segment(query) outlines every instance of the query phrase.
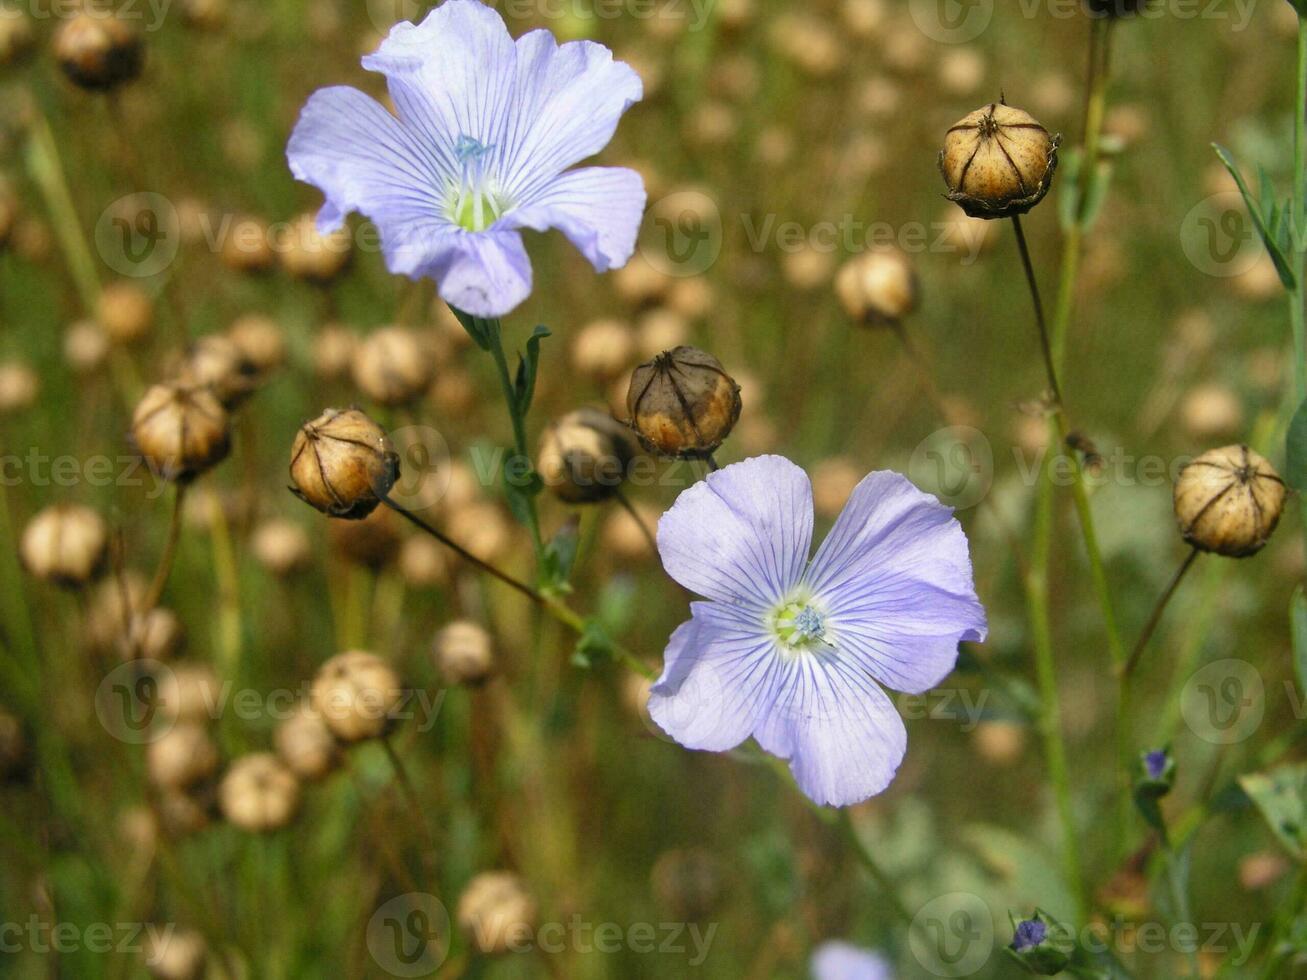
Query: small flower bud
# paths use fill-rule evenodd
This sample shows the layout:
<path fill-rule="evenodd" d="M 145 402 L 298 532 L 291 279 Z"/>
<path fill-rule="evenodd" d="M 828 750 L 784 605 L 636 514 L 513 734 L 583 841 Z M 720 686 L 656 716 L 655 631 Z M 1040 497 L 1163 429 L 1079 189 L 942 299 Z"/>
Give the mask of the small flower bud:
<path fill-rule="evenodd" d="M 1261 550 L 1278 524 L 1286 494 L 1284 482 L 1266 459 L 1246 446 L 1234 445 L 1210 451 L 1199 456 L 1181 470 L 1174 488 L 1175 513 L 1185 540 L 1200 550 L 1235 558 L 1248 557 Z"/>
<path fill-rule="evenodd" d="M 303 569 L 311 562 L 312 549 L 309 537 L 301 526 L 289 520 L 273 519 L 260 524 L 254 531 L 251 540 L 251 549 L 258 562 L 273 575 L 279 578 L 286 578 Z"/>
<path fill-rule="evenodd" d="M 949 190 L 948 198 L 959 204 L 968 215 L 981 218 L 1004 218 L 1024 214 L 1040 202 L 1050 188 L 1056 167 L 1059 136 L 1053 136 L 1028 113 L 1003 104 L 993 103 L 971 113 L 950 128 L 939 158 L 940 168 Z"/>
<path fill-rule="evenodd" d="M 318 233 L 314 215 L 306 214 L 298 217 L 291 224 L 288 238 L 280 256 L 282 267 L 291 277 L 317 284 L 326 284 L 335 279 L 349 264 L 351 257 L 351 237 L 347 226 L 327 235 Z"/>
<path fill-rule="evenodd" d="M 207 390 L 178 383 L 163 383 L 149 388 L 134 411 L 131 430 L 132 440 L 153 470 L 165 479 L 177 482 L 188 481 L 209 469 L 225 458 L 230 448 L 228 412 L 216 397 Z"/>
<path fill-rule="evenodd" d="M 449 624 L 437 633 L 434 645 L 434 659 L 443 679 L 450 685 L 478 685 L 487 680 L 494 670 L 495 664 L 492 637 L 480 624 L 469 621 L 457 621 Z"/>
<path fill-rule="evenodd" d="M 1033 918 L 1020 920 L 1013 916 L 1014 939 L 1008 948 L 1009 954 L 1024 965 L 1030 972 L 1040 975 L 1057 975 L 1069 965 L 1074 947 L 1066 928 L 1042 911 L 1037 910 Z"/>
<path fill-rule="evenodd" d="M 279 725 L 274 736 L 277 753 L 289 769 L 301 779 L 312 781 L 322 779 L 336 767 L 340 760 L 339 746 L 334 736 L 323 720 L 311 707 L 306 706 Z"/>
<path fill-rule="evenodd" d="M 42 510 L 29 522 L 22 535 L 19 551 L 23 564 L 30 573 L 41 579 L 69 588 L 83 587 L 103 571 L 108 552 L 108 529 L 99 514 L 89 508 L 68 504 L 56 504 Z"/>
<path fill-rule="evenodd" d="M 283 365 L 286 357 L 286 345 L 281 327 L 270 317 L 259 314 L 247 314 L 233 321 L 226 332 L 226 336 L 236 347 L 247 362 L 261 375 L 269 374 Z"/>
<path fill-rule="evenodd" d="M 129 282 L 116 282 L 101 290 L 95 317 L 112 344 L 129 345 L 140 341 L 148 335 L 154 324 L 155 309 L 153 299 L 137 284 Z"/>
<path fill-rule="evenodd" d="M 719 447 L 739 419 L 742 406 L 739 387 L 712 355 L 692 347 L 681 347 L 661 354 L 637 368 L 632 377 L 627 399 L 630 422 L 646 449 L 667 457 L 706 458 Z"/>
<path fill-rule="evenodd" d="M 80 13 L 63 23 L 55 33 L 52 44 L 55 57 L 67 77 L 79 87 L 90 90 L 109 90 L 134 79 L 140 74 L 144 63 L 145 49 L 141 35 L 124 20 L 114 16 Z"/>
<path fill-rule="evenodd" d="M 486 955 L 503 953 L 531 937 L 536 917 L 536 904 L 519 876 L 510 872 L 486 872 L 475 875 L 459 898 L 456 915 L 458 924 L 475 948 Z"/>
<path fill-rule="evenodd" d="M 560 500 L 570 504 L 598 503 L 617 494 L 638 449 L 630 431 L 605 412 L 586 407 L 571 412 L 552 423 L 542 437 L 537 468 L 544 483 Z"/>
<path fill-rule="evenodd" d="M 1160 797 L 1169 793 L 1173 785 L 1176 771 L 1176 763 L 1169 749 L 1164 748 L 1141 753 L 1136 761 L 1135 772 L 1135 794 L 1143 793 L 1155 797 Z"/>
<path fill-rule="evenodd" d="M 146 930 L 147 942 L 145 961 L 151 976 L 159 980 L 200 980 L 204 976 L 207 957 L 207 947 L 201 935 L 194 930 L 155 926 Z"/>
<path fill-rule="evenodd" d="M 207 389 L 228 409 L 233 409 L 255 392 L 260 380 L 258 371 L 233 341 L 221 335 L 207 335 L 196 340 L 191 346 L 179 370 L 178 377 L 181 383 L 190 387 Z"/>
<path fill-rule="evenodd" d="M 147 766 L 151 781 L 159 788 L 185 790 L 213 775 L 219 764 L 218 748 L 204 727 L 197 723 L 187 722 L 174 725 L 149 744 L 147 752 Z"/>
<path fill-rule="evenodd" d="M 919 281 L 908 256 L 897 248 L 879 248 L 863 252 L 848 260 L 840 269 L 835 280 L 835 291 L 844 310 L 855 322 L 870 326 L 895 326 L 916 309 L 919 301 Z"/>
<path fill-rule="evenodd" d="M 386 735 L 395 722 L 393 715 L 403 703 L 404 694 L 399 676 L 385 661 L 373 654 L 362 651 L 348 651 L 332 658 L 322 665 L 312 687 L 311 694 L 313 707 L 338 740 L 351 743 Z"/>
<path fill-rule="evenodd" d="M 224 818 L 238 828 L 255 833 L 277 830 L 289 824 L 298 810 L 300 799 L 299 783 L 294 774 L 273 753 L 251 753 L 236 760 L 225 775 L 219 787 L 219 802 Z"/>
<path fill-rule="evenodd" d="M 355 355 L 352 374 L 354 382 L 368 398 L 382 405 L 397 406 L 409 404 L 425 393 L 434 378 L 434 363 L 430 350 L 416 333 L 404 327 L 387 327 L 372 333 L 363 339 Z"/>
<path fill-rule="evenodd" d="M 357 520 L 371 514 L 399 477 L 399 458 L 384 430 L 361 411 L 329 409 L 319 417 L 301 427 L 292 447 L 290 470 L 293 492 L 307 503 L 330 516 Z"/>

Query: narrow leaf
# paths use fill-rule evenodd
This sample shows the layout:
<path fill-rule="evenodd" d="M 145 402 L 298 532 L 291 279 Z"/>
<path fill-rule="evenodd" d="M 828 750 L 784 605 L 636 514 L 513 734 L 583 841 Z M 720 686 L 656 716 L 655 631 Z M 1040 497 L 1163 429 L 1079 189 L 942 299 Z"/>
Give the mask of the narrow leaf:
<path fill-rule="evenodd" d="M 1291 291 L 1296 288 L 1296 277 L 1276 237 L 1269 228 L 1262 208 L 1254 198 L 1229 151 L 1218 144 L 1212 144 L 1219 158 L 1235 181 L 1256 229 L 1274 264 L 1280 279 L 1287 290 Z"/>

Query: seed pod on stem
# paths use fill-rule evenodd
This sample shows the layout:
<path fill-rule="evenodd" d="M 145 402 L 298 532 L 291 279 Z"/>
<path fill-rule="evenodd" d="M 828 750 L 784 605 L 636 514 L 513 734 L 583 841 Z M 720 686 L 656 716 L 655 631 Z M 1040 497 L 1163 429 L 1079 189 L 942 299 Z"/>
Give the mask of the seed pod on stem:
<path fill-rule="evenodd" d="M 103 571 L 108 553 L 108 529 L 99 514 L 89 508 L 70 504 L 56 504 L 42 510 L 29 522 L 22 535 L 19 550 L 23 564 L 29 572 L 39 578 L 67 588 L 79 588 L 89 583 Z"/>
<path fill-rule="evenodd" d="M 351 743 L 385 736 L 395 723 L 394 713 L 403 704 L 404 694 L 399 676 L 385 661 L 371 653 L 363 651 L 348 651 L 332 658 L 322 665 L 311 689 L 313 708 L 336 737 L 342 742 Z"/>
<path fill-rule="evenodd" d="M 605 412 L 585 407 L 569 413 L 552 423 L 542 437 L 537 469 L 546 486 L 561 500 L 570 504 L 598 503 L 617 494 L 638 448 L 630 431 Z"/>
<path fill-rule="evenodd" d="M 1041 201 L 1050 188 L 1056 168 L 1060 136 L 1052 135 L 1028 113 L 1001 103 L 992 103 L 969 114 L 949 129 L 939 160 L 939 165 L 949 192 L 947 196 L 972 217 L 992 219 L 1018 216 L 1027 212 Z"/>
<path fill-rule="evenodd" d="M 65 75 L 78 87 L 95 91 L 108 91 L 134 79 L 140 74 L 144 63 L 145 49 L 141 35 L 122 18 L 103 14 L 80 13 L 61 24 L 52 41 L 54 55 Z"/>
<path fill-rule="evenodd" d="M 1286 494 L 1285 483 L 1265 458 L 1246 446 L 1232 445 L 1204 453 L 1185 466 L 1178 476 L 1174 491 L 1175 513 L 1185 540 L 1199 550 L 1236 558 L 1249 557 L 1262 549 L 1279 521 Z"/>
<path fill-rule="evenodd" d="M 219 786 L 219 801 L 223 815 L 234 826 L 253 833 L 262 833 L 279 829 L 289 824 L 298 810 L 300 799 L 299 782 L 289 768 L 274 754 L 259 751 L 235 760 Z"/>
<path fill-rule="evenodd" d="M 665 352 L 637 368 L 632 377 L 627 399 L 630 424 L 647 450 L 666 457 L 707 458 L 719 447 L 738 421 L 742 406 L 739 386 L 714 356 L 689 346 Z"/>
<path fill-rule="evenodd" d="M 836 294 L 845 311 L 855 322 L 869 326 L 897 326 L 918 307 L 920 290 L 918 278 L 909 257 L 898 248 L 878 248 L 863 252 L 849 259 L 840 269 L 835 280 Z"/>
<path fill-rule="evenodd" d="M 212 467 L 226 457 L 230 446 L 228 413 L 216 397 L 206 389 L 175 382 L 156 385 L 147 390 L 134 412 L 131 433 L 134 444 L 154 471 L 168 480 L 180 483 L 189 481 Z"/>
<path fill-rule="evenodd" d="M 293 492 L 307 503 L 332 517 L 357 520 L 365 517 L 373 511 L 399 477 L 399 457 L 384 430 L 359 409 L 329 409 L 299 430 L 292 448 L 290 470 Z"/>

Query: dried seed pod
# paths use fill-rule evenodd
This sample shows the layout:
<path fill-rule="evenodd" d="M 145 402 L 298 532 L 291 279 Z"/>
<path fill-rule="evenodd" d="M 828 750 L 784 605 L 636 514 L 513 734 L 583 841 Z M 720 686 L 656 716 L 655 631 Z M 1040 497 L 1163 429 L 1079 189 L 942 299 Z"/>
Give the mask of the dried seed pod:
<path fill-rule="evenodd" d="M 176 663 L 160 675 L 158 689 L 158 703 L 166 717 L 179 723 L 197 724 L 214 718 L 218 710 L 221 696 L 221 684 L 213 668 L 205 664 L 191 663 Z"/>
<path fill-rule="evenodd" d="M 261 524 L 254 530 L 251 540 L 251 550 L 261 565 L 277 578 L 286 578 L 306 567 L 311 560 L 312 548 L 308 535 L 300 525 L 286 519 L 272 519 Z"/>
<path fill-rule="evenodd" d="M 129 282 L 117 282 L 105 287 L 101 292 L 96 311 L 97 321 L 113 344 L 126 345 L 138 342 L 148 335 L 154 325 L 154 301 L 139 285 Z"/>
<path fill-rule="evenodd" d="M 19 361 L 0 362 L 0 415 L 15 413 L 29 408 L 36 400 L 40 392 L 40 379 L 36 372 L 27 364 Z"/>
<path fill-rule="evenodd" d="M 63 23 L 56 32 L 52 42 L 54 55 L 65 75 L 76 85 L 87 90 L 108 91 L 136 78 L 144 66 L 145 48 L 141 35 L 123 19 L 102 14 L 80 13 Z"/>
<path fill-rule="evenodd" d="M 226 457 L 230 446 L 228 413 L 219 400 L 209 390 L 180 383 L 163 383 L 149 388 L 134 411 L 131 432 L 133 442 L 152 469 L 165 479 L 177 482 L 189 481 L 212 467 Z"/>
<path fill-rule="evenodd" d="M 318 233 L 315 217 L 311 214 L 303 214 L 291 222 L 289 234 L 280 255 L 282 267 L 292 277 L 316 284 L 326 284 L 335 279 L 348 266 L 352 253 L 350 232 L 346 226 L 326 235 Z"/>
<path fill-rule="evenodd" d="M 646 449 L 666 457 L 706 458 L 719 447 L 739 419 L 742 406 L 739 386 L 724 370 L 715 357 L 701 350 L 686 346 L 665 352 L 637 368 L 633 374 L 627 397 L 627 408 L 632 426 Z"/>
<path fill-rule="evenodd" d="M 170 609 L 157 606 L 143 614 L 135 613 L 124 636 L 118 644 L 119 652 L 124 658 L 138 658 L 153 661 L 163 661 L 173 658 L 185 644 L 185 629 L 178 615 Z"/>
<path fill-rule="evenodd" d="M 580 374 L 600 380 L 612 378 L 628 368 L 633 358 L 635 344 L 631 329 L 626 323 L 612 319 L 601 319 L 587 324 L 578 331 L 572 344 L 571 355 L 572 366 Z"/>
<path fill-rule="evenodd" d="M 196 340 L 189 349 L 178 373 L 179 382 L 190 387 L 208 389 L 228 410 L 236 407 L 254 393 L 260 382 L 260 372 L 234 341 L 220 335 L 207 335 Z"/>
<path fill-rule="evenodd" d="M 537 912 L 536 904 L 520 876 L 510 872 L 485 872 L 475 876 L 459 897 L 456 916 L 459 925 L 475 948 L 487 955 L 503 953 L 532 934 Z"/>
<path fill-rule="evenodd" d="M 865 251 L 848 260 L 840 269 L 835 280 L 836 295 L 845 311 L 855 322 L 870 326 L 896 326 L 917 308 L 919 301 L 919 281 L 910 259 L 901 249 L 890 247 Z"/>
<path fill-rule="evenodd" d="M 1184 539 L 1197 549 L 1229 557 L 1248 557 L 1261 550 L 1278 524 L 1286 494 L 1285 483 L 1266 459 L 1246 446 L 1232 445 L 1204 453 L 1185 466 L 1178 476 L 1174 490 L 1175 513 Z"/>
<path fill-rule="evenodd" d="M 0 67 L 13 65 L 26 56 L 33 46 L 34 38 L 31 18 L 24 12 L 16 7 L 0 6 Z M 4 236 L 0 232 L 0 247 L 2 247 Z"/>
<path fill-rule="evenodd" d="M 346 328 L 337 324 L 329 324 L 322 327 L 315 338 L 312 349 L 312 357 L 315 374 L 326 380 L 338 380 L 345 377 L 349 372 L 358 346 L 358 337 Z"/>
<path fill-rule="evenodd" d="M 320 780 L 335 769 L 340 760 L 339 746 L 334 736 L 321 717 L 311 707 L 305 706 L 279 725 L 274 735 L 274 740 L 278 755 L 295 775 L 304 780 Z"/>
<path fill-rule="evenodd" d="M 64 334 L 63 343 L 64 358 L 73 372 L 80 375 L 88 375 L 97 371 L 105 364 L 110 348 L 109 337 L 97 322 L 89 320 L 82 320 L 70 325 Z"/>
<path fill-rule="evenodd" d="M 969 216 L 991 219 L 1011 217 L 1026 213 L 1043 199 L 1051 185 L 1057 162 L 1057 148 L 1061 137 L 1052 135 L 1027 112 L 999 103 L 992 103 L 965 117 L 949 129 L 938 163 L 949 190 L 948 198 L 961 206 Z"/>
<path fill-rule="evenodd" d="M 204 976 L 207 958 L 207 947 L 203 938 L 198 932 L 188 929 L 178 929 L 169 924 L 146 929 L 147 941 L 145 961 L 150 974 L 158 980 L 200 980 Z"/>
<path fill-rule="evenodd" d="M 351 743 L 383 736 L 394 726 L 396 712 L 405 699 L 399 676 L 385 661 L 371 653 L 363 651 L 348 651 L 332 658 L 321 666 L 311 690 L 313 708 L 336 737 L 342 742 Z"/>
<path fill-rule="evenodd" d="M 307 503 L 330 516 L 357 520 L 371 514 L 399 477 L 399 458 L 384 430 L 361 411 L 329 409 L 319 417 L 301 427 L 292 447 L 290 470 L 293 492 Z"/>
<path fill-rule="evenodd" d="M 228 17 L 228 9 L 226 0 L 183 0 L 181 10 L 184 21 L 189 26 L 204 32 L 220 32 L 226 25 Z"/>
<path fill-rule="evenodd" d="M 184 790 L 212 776 L 217 769 L 219 762 L 218 748 L 204 727 L 197 723 L 186 722 L 175 724 L 148 745 L 147 766 L 151 781 L 161 789 Z"/>
<path fill-rule="evenodd" d="M 542 436 L 537 468 L 543 482 L 561 500 L 570 504 L 597 503 L 613 497 L 619 490 L 638 448 L 629 430 L 606 413 L 593 408 L 585 407 L 569 413 L 553 422 Z"/>
<path fill-rule="evenodd" d="M 37 577 L 71 589 L 85 586 L 103 571 L 108 552 L 108 529 L 98 513 L 83 506 L 61 503 L 45 508 L 32 518 L 24 530 L 20 543 L 19 551 L 24 567 Z"/>
<path fill-rule="evenodd" d="M 276 265 L 276 257 L 266 225 L 260 219 L 250 216 L 241 216 L 232 221 L 222 242 L 221 259 L 228 268 L 240 273 L 257 274 L 268 272 Z"/>
<path fill-rule="evenodd" d="M 355 355 L 352 374 L 354 382 L 367 397 L 382 405 L 397 406 L 409 404 L 426 392 L 434 376 L 434 363 L 431 350 L 415 332 L 403 327 L 388 327 L 374 332 L 363 339 Z"/>
<path fill-rule="evenodd" d="M 472 621 L 463 620 L 450 623 L 437 633 L 433 649 L 436 665 L 445 681 L 452 685 L 478 685 L 488 679 L 494 671 L 495 663 L 492 637 L 482 626 Z"/>
<path fill-rule="evenodd" d="M 255 833 L 269 832 L 286 826 L 293 820 L 300 803 L 300 785 L 294 774 L 275 754 L 262 752 L 249 754 L 234 761 L 222 780 L 219 789 L 219 802 L 224 818 L 238 828 Z"/>
<path fill-rule="evenodd" d="M 266 375 L 283 366 L 286 356 L 286 345 L 282 330 L 275 320 L 262 314 L 248 314 L 235 319 L 226 331 L 226 336 L 237 348 L 245 360 L 261 375 Z"/>

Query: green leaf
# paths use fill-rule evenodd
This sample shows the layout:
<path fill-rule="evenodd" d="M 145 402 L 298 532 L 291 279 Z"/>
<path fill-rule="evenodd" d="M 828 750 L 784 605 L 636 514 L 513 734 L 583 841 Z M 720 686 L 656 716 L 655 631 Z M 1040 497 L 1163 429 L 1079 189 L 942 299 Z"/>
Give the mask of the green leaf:
<path fill-rule="evenodd" d="M 546 591 L 556 593 L 570 590 L 569 581 L 578 552 L 579 537 L 576 522 L 567 522 L 555 535 L 546 546 L 543 558 L 542 576 Z"/>
<path fill-rule="evenodd" d="M 1286 439 L 1286 482 L 1289 487 L 1301 491 L 1307 490 L 1307 399 L 1296 410 L 1289 427 Z"/>
<path fill-rule="evenodd" d="M 611 658 L 614 652 L 612 642 L 602 624 L 593 619 L 588 619 L 571 659 L 572 665 L 588 669 L 598 660 Z"/>
<path fill-rule="evenodd" d="M 518 414 L 523 418 L 528 414 L 533 398 L 537 379 L 540 354 L 540 346 L 543 339 L 551 336 L 551 332 L 544 325 L 537 325 L 526 345 L 526 354 L 519 361 L 514 387 Z"/>
<path fill-rule="evenodd" d="M 1278 236 L 1269 226 L 1263 209 L 1254 198 L 1235 162 L 1231 153 L 1225 147 L 1214 143 L 1213 147 L 1221 161 L 1235 181 L 1256 228 L 1275 266 L 1281 280 L 1286 289 L 1291 291 L 1296 288 L 1296 277 L 1286 257 Z"/>
<path fill-rule="evenodd" d="M 491 340 L 485 322 L 450 305 L 450 309 L 476 345 L 483 350 L 489 351 L 491 347 Z"/>
<path fill-rule="evenodd" d="M 504 469 L 503 482 L 507 503 L 516 520 L 525 526 L 530 526 L 532 519 L 531 503 L 533 498 L 539 494 L 543 488 L 543 482 L 533 470 L 528 470 L 525 479 L 518 481 L 510 477 L 509 466 L 516 457 L 512 457 Z"/>
<path fill-rule="evenodd" d="M 1096 223 L 1105 201 L 1114 169 L 1112 163 L 1100 156 L 1096 171 L 1086 190 L 1083 201 L 1080 194 L 1081 170 L 1083 157 L 1079 151 L 1070 151 L 1063 155 L 1061 167 L 1062 174 L 1058 202 L 1059 218 L 1063 231 L 1071 231 L 1079 224 L 1081 231 L 1088 231 Z"/>
<path fill-rule="evenodd" d="M 1295 763 L 1282 766 L 1268 773 L 1243 775 L 1239 780 L 1240 786 L 1257 808 L 1276 837 L 1299 862 L 1307 858 L 1307 763 Z"/>
<path fill-rule="evenodd" d="M 1302 586 L 1298 585 L 1291 600 L 1291 627 L 1295 669 L 1300 690 L 1307 698 L 1307 597 Z"/>

